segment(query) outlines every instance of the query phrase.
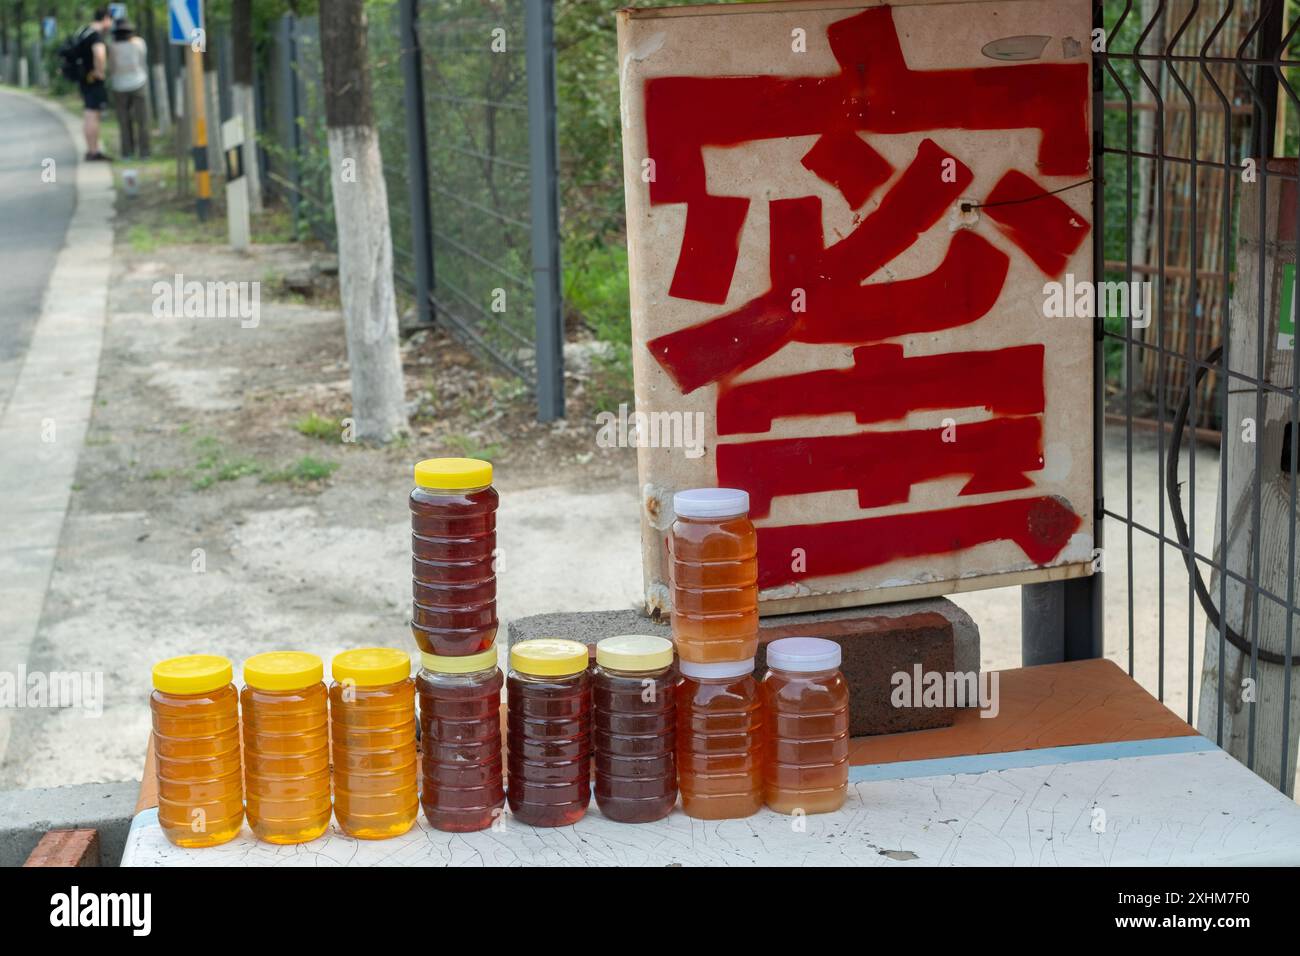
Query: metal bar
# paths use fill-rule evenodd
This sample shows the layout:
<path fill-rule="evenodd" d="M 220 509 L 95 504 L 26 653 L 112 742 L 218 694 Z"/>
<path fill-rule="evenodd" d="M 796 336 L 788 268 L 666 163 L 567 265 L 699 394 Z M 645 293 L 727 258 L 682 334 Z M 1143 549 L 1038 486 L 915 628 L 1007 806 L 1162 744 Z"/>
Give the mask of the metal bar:
<path fill-rule="evenodd" d="M 532 254 L 536 332 L 537 410 L 540 422 L 564 417 L 562 280 L 560 268 L 558 153 L 556 122 L 556 82 L 552 0 L 534 0 L 526 4 L 526 52 L 531 179 Z"/>
<path fill-rule="evenodd" d="M 457 203 L 474 209 L 502 222 L 524 228 L 531 228 L 529 223 L 500 212 L 489 207 L 455 194 L 436 186 L 431 186 L 431 191 Z"/>
<path fill-rule="evenodd" d="M 529 172 L 529 167 L 526 163 L 522 163 L 503 157 L 495 156 L 441 142 L 432 145 L 430 148 L 435 151 L 440 150 L 446 150 L 508 167 L 525 172 Z"/>
<path fill-rule="evenodd" d="M 423 86 L 423 66 L 418 28 L 419 0 L 399 0 L 399 41 L 403 86 L 406 140 L 408 200 L 410 204 L 412 246 L 411 255 L 414 263 L 417 322 L 421 325 L 432 325 L 434 321 L 430 297 L 435 284 L 434 261 L 432 247 L 433 238 L 426 145 L 427 135 Z"/>
<path fill-rule="evenodd" d="M 1237 381 L 1249 386 L 1248 392 L 1260 389 L 1267 393 L 1288 397 L 1292 394 L 1292 389 L 1235 369 L 1226 370 L 1222 368 L 1222 363 L 1209 363 L 1200 358 L 1188 361 L 1185 353 L 1161 348 L 1157 345 L 1107 330 L 1105 337 L 1133 344 L 1132 346 L 1152 353 L 1164 355 L 1168 359 L 1185 363 L 1190 371 L 1203 369 L 1216 372 L 1229 381 Z"/>
<path fill-rule="evenodd" d="M 1219 539 L 1221 543 L 1224 565 L 1219 571 L 1220 585 L 1219 601 L 1220 625 L 1217 629 L 1218 643 L 1217 654 L 1221 669 L 1226 649 L 1227 570 L 1228 538 L 1228 458 L 1221 440 L 1219 459 Z M 1225 294 L 1231 288 L 1232 238 L 1232 191 L 1226 183 L 1223 190 L 1222 229 L 1222 281 Z M 1213 90 L 1224 113 L 1223 128 L 1223 158 L 1226 165 L 1232 157 L 1232 129 L 1231 118 L 1237 107 L 1223 91 L 1206 64 L 1201 64 L 1202 74 Z M 1215 740 L 1222 747 L 1225 704 L 1225 680 L 1219 679 L 1216 684 Z M 1230 309 L 1221 310 L 1222 329 L 1220 339 L 1222 350 L 1222 369 L 1230 371 Z M 1224 378 L 1220 409 L 1220 428 L 1227 430 L 1229 399 L 1228 378 Z M 1226 23 L 1233 10 L 1228 7 L 1201 49 L 1203 54 Z"/>
<path fill-rule="evenodd" d="M 449 323 L 504 369 L 526 381 L 529 377 L 526 371 L 512 362 L 481 336 L 471 325 L 463 320 L 439 300 L 435 292 L 433 300 L 441 318 Z M 440 288 L 450 288 L 445 282 Z"/>
<path fill-rule="evenodd" d="M 1104 587 L 1103 562 L 1097 562 L 1091 575 L 1062 582 L 1064 604 L 1063 637 L 1064 661 L 1104 657 Z M 1093 553 L 1101 553 L 1104 547 L 1103 534 L 1104 486 L 1105 398 L 1104 317 L 1099 313 L 1094 317 L 1093 360 Z M 1094 60 L 1092 68 L 1093 169 L 1100 174 L 1103 157 L 1100 149 L 1104 138 L 1104 79 L 1100 64 Z M 1104 245 L 1104 184 L 1093 183 L 1093 259 L 1091 280 L 1095 283 L 1104 269 L 1105 252 Z M 1094 6 L 1094 28 L 1103 27 L 1101 4 Z"/>
<path fill-rule="evenodd" d="M 1227 575 L 1229 579 L 1250 589 L 1252 593 L 1270 600 L 1282 608 L 1292 607 L 1300 613 L 1300 605 L 1289 605 L 1287 599 L 1262 585 L 1256 585 L 1251 577 L 1233 571 L 1224 564 L 1212 557 L 1199 552 L 1193 553 L 1175 538 L 1169 537 L 1129 517 L 1107 509 L 1105 513 L 1106 517 L 1113 518 L 1148 536 L 1155 541 L 1178 552 L 1185 558 L 1189 556 L 1198 562 Z"/>
<path fill-rule="evenodd" d="M 491 107 L 527 112 L 529 107 L 525 105 L 503 101 L 499 101 L 482 98 L 470 97 L 463 97 L 450 94 L 436 94 L 429 94 L 431 99 L 468 105 Z M 546 2 L 549 6 L 549 0 L 542 0 Z"/>
<path fill-rule="evenodd" d="M 446 234 L 434 229 L 434 237 L 467 257 L 490 269 L 509 281 L 528 289 L 532 289 L 532 282 L 528 279 L 518 275 L 498 265 Z"/>

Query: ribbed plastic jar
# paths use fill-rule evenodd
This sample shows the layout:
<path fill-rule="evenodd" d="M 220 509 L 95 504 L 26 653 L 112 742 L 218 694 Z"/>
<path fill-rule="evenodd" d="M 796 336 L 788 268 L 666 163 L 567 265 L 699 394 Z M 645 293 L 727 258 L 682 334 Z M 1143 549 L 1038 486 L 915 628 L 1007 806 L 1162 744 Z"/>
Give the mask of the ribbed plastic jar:
<path fill-rule="evenodd" d="M 677 801 L 675 684 L 673 645 L 663 637 L 628 635 L 604 639 L 597 644 L 597 665 L 592 673 L 594 778 L 596 803 L 605 817 L 619 822 L 638 823 L 661 819 L 669 814 Z"/>
<path fill-rule="evenodd" d="M 590 752 L 591 708 L 588 648 L 582 643 L 558 639 L 539 639 L 521 642 L 511 647 L 507 689 L 508 705 L 508 768 L 507 793 L 510 811 L 518 821 L 540 827 L 568 826 L 584 816 L 590 800 Z"/>
<path fill-rule="evenodd" d="M 158 819 L 165 837 L 175 845 L 190 848 L 214 846 L 228 841 L 239 833 L 244 819 L 243 786 L 239 732 L 238 694 L 232 682 L 233 669 L 229 659 L 213 655 L 193 655 L 162 660 L 151 670 L 154 689 L 150 698 L 158 791 Z"/>
<path fill-rule="evenodd" d="M 486 829 L 500 817 L 504 800 L 500 716 L 501 692 L 504 684 L 495 646 L 475 655 L 451 657 L 421 654 L 422 668 L 417 680 L 420 708 L 423 785 L 421 800 L 425 817 L 434 828 L 449 832 L 470 832 Z"/>
<path fill-rule="evenodd" d="M 385 839 L 405 833 L 415 821 L 419 806 L 414 689 L 409 654 L 393 648 L 363 648 L 341 652 L 330 662 L 333 680 L 329 690 L 334 814 L 341 830 L 357 839 Z"/>
<path fill-rule="evenodd" d="M 245 686 L 240 696 L 242 705 L 247 819 L 255 837 L 266 842 L 282 844 L 306 843 L 324 833 L 331 819 L 328 712 L 328 697 L 320 658 L 305 652 L 284 651 L 259 654 L 245 660 L 243 671 Z"/>

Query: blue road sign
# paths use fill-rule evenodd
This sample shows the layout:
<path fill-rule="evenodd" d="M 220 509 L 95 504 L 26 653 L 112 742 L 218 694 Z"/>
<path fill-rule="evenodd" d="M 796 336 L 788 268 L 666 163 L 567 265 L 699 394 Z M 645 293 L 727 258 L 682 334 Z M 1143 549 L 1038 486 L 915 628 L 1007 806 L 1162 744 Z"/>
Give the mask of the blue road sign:
<path fill-rule="evenodd" d="M 169 16 L 169 40 L 171 44 L 186 45 L 192 41 L 195 30 L 203 30 L 203 11 L 202 0 L 168 0 Z"/>

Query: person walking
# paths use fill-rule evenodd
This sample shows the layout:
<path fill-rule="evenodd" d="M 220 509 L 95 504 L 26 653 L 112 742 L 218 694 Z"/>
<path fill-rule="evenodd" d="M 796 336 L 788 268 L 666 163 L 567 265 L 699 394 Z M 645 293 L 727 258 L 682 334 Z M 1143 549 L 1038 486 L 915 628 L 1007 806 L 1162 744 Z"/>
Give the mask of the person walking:
<path fill-rule="evenodd" d="M 113 21 L 106 7 L 95 8 L 92 20 L 74 38 L 68 55 L 75 71 L 79 89 L 83 102 L 83 130 L 87 145 L 86 159 L 105 161 L 111 159 L 100 150 L 100 132 L 101 112 L 107 104 L 108 96 L 105 80 L 106 70 L 106 48 L 103 34 L 111 28 Z"/>
<path fill-rule="evenodd" d="M 109 79 L 121 137 L 121 150 L 123 158 L 138 157 L 145 160 L 149 155 L 149 128 L 146 87 L 148 80 L 147 46 L 144 39 L 137 35 L 131 22 L 124 17 L 116 21 L 113 28 L 112 41 L 108 48 Z"/>

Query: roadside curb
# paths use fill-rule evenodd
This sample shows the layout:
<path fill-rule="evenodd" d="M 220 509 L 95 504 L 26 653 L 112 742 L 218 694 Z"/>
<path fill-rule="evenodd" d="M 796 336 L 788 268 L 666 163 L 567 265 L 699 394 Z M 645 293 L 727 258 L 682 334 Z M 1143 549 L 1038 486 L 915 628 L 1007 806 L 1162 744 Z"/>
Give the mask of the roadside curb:
<path fill-rule="evenodd" d="M 0 458 L 0 497 L 6 508 L 5 547 L 0 552 L 0 673 L 26 674 L 29 652 L 38 627 L 81 450 L 93 408 L 113 257 L 114 186 L 109 165 L 78 162 L 71 172 L 77 202 L 46 289 L 41 310 L 9 402 L 0 416 L 0 446 L 12 453 Z M 78 122 L 67 111 L 38 96 L 6 88 L 6 92 L 39 105 L 62 120 L 80 153 L 84 142 Z M 14 710 L 0 708 L 0 761 L 7 752 Z M 33 189 L 61 188 L 69 173 L 56 167 L 54 184 L 41 181 L 42 167 L 32 168 Z"/>
<path fill-rule="evenodd" d="M 0 791 L 0 867 L 21 866 L 47 831 L 60 829 L 93 829 L 99 832 L 101 866 L 117 866 L 122 854 L 134 815 L 139 789 L 139 782 L 128 781 L 120 783 L 89 784 L 43 789 Z"/>

